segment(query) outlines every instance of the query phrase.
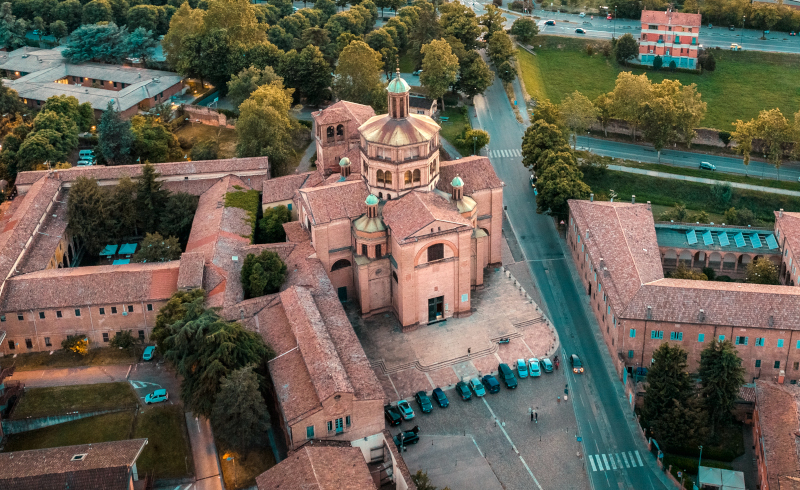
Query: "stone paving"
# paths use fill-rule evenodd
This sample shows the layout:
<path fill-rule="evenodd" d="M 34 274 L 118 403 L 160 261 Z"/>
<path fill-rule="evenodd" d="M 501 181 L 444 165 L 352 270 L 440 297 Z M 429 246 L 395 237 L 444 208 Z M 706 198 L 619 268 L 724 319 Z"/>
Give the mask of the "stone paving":
<path fill-rule="evenodd" d="M 493 472 L 488 462 L 481 452 L 474 438 L 468 435 L 440 436 L 421 435 L 419 443 L 406 449 L 402 456 L 409 468 L 425 469 L 432 485 L 438 488 L 464 489 L 477 488 L 484 490 L 503 490 L 502 486 Z"/>

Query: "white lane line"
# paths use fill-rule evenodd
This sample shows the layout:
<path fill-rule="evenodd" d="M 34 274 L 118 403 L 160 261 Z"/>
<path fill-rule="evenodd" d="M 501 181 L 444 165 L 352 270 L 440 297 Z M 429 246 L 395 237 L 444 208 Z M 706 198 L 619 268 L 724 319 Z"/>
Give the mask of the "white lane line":
<path fill-rule="evenodd" d="M 632 467 L 636 467 L 637 465 L 634 458 L 633 453 L 629 451 L 628 454 L 630 461 Z"/>
<path fill-rule="evenodd" d="M 618 469 L 614 460 L 614 456 L 613 454 L 609 454 L 609 457 L 611 465 L 614 470 Z"/>
<path fill-rule="evenodd" d="M 640 466 L 644 466 L 642 461 L 638 450 L 636 450 L 635 453 L 637 459 Z"/>
<path fill-rule="evenodd" d="M 594 458 L 592 456 L 588 456 L 590 457 L 588 458 L 591 464 L 592 470 L 594 472 L 598 471 L 597 470 L 594 462 Z"/>
<path fill-rule="evenodd" d="M 626 468 L 630 468 L 630 464 L 629 463 L 625 452 L 622 452 L 621 454 Z"/>
<path fill-rule="evenodd" d="M 542 486 L 541 486 L 529 467 L 521 455 L 503 426 L 502 423 L 498 423 L 497 427 L 498 426 L 501 430 L 512 447 L 519 457 L 520 460 L 533 480 L 539 490 L 543 490 Z M 496 416 L 486 400 L 486 398 L 482 398 L 483 401 L 493 418 L 499 422 L 499 420 Z"/>
<path fill-rule="evenodd" d="M 605 465 L 605 470 L 609 470 L 610 468 L 606 454 L 603 454 L 602 457 L 603 461 Z"/>

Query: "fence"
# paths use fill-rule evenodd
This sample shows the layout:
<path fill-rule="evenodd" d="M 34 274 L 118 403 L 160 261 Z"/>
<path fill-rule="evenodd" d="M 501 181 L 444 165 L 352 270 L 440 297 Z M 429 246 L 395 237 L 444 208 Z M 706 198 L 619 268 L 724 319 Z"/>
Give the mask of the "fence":
<path fill-rule="evenodd" d="M 188 118 L 188 121 L 192 123 L 198 123 L 218 127 L 223 127 L 231 129 L 235 129 L 235 125 L 231 122 L 229 122 L 227 116 L 215 110 L 205 107 L 186 105 L 184 108 L 184 118 Z"/>

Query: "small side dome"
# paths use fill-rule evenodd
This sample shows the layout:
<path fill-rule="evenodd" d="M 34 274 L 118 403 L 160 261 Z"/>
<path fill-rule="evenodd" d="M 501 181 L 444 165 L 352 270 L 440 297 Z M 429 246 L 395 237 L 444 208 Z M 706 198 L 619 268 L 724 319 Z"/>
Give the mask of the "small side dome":
<path fill-rule="evenodd" d="M 344 157 L 340 160 L 339 165 L 340 167 L 344 167 L 352 165 L 351 164 L 350 160 L 348 157 Z"/>
<path fill-rule="evenodd" d="M 370 194 L 367 198 L 365 202 L 367 205 L 372 206 L 377 205 L 379 202 L 378 198 L 374 195 Z"/>
<path fill-rule="evenodd" d="M 452 180 L 451 185 L 454 187 L 463 187 L 464 185 L 464 183 L 462 179 L 458 176 L 457 176 Z"/>
<path fill-rule="evenodd" d="M 405 93 L 410 91 L 410 87 L 404 79 L 400 78 L 398 73 L 398 75 L 395 79 L 394 77 L 390 82 L 387 87 L 388 92 L 398 94 Z"/>

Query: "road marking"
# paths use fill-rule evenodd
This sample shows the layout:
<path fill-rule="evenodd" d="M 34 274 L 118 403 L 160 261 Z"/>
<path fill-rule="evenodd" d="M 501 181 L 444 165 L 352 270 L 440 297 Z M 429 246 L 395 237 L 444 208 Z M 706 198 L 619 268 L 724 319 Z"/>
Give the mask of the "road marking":
<path fill-rule="evenodd" d="M 644 466 L 642 461 L 638 450 L 636 450 L 635 453 L 637 459 L 640 466 Z"/>
<path fill-rule="evenodd" d="M 632 452 L 629 451 L 628 454 L 632 468 L 637 466 Z"/>
<path fill-rule="evenodd" d="M 624 468 L 620 457 L 620 453 L 616 453 L 615 456 L 620 469 Z"/>
<path fill-rule="evenodd" d="M 624 461 L 625 465 L 626 468 L 630 468 L 630 464 L 629 463 L 625 452 L 621 453 L 621 454 Z"/>
<path fill-rule="evenodd" d="M 589 456 L 591 457 L 588 458 L 591 464 L 592 470 L 594 472 L 598 471 L 597 470 L 594 461 L 593 457 Z"/>
<path fill-rule="evenodd" d="M 595 458 L 600 472 L 601 471 L 605 471 L 603 467 L 603 464 L 600 455 L 598 454 L 599 455 L 595 455 Z"/>
<path fill-rule="evenodd" d="M 609 470 L 610 469 L 607 457 L 606 458 L 606 454 L 604 454 L 603 453 L 602 458 L 605 464 L 605 470 Z"/>
<path fill-rule="evenodd" d="M 498 423 L 497 427 L 499 427 L 509 442 L 527 471 L 535 483 L 539 490 L 543 490 L 543 489 L 527 464 L 521 455 L 503 426 L 499 421 L 495 414 L 489 405 L 485 398 L 481 398 L 484 403 L 490 412 L 492 416 Z"/>
<path fill-rule="evenodd" d="M 614 470 L 618 469 L 617 468 L 614 458 L 614 455 L 610 453 L 609 457 L 611 465 Z"/>

